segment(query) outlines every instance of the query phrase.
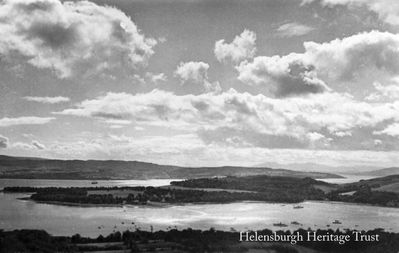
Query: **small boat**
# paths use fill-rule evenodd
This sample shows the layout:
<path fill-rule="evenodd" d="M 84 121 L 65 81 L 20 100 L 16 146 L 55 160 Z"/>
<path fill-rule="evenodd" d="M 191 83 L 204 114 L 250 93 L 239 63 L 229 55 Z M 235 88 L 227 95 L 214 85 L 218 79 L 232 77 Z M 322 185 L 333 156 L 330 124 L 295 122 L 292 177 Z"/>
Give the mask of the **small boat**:
<path fill-rule="evenodd" d="M 335 220 L 331 223 L 334 224 L 342 224 L 339 220 Z"/>
<path fill-rule="evenodd" d="M 287 225 L 283 223 L 279 222 L 280 223 L 274 223 L 273 226 L 282 227 L 287 227 Z"/>
<path fill-rule="evenodd" d="M 92 181 L 91 184 L 98 184 L 98 182 L 96 181 Z"/>
<path fill-rule="evenodd" d="M 293 207 L 295 209 L 300 209 L 305 207 L 298 205 Z"/>
<path fill-rule="evenodd" d="M 292 225 L 301 225 L 299 222 L 295 221 L 291 222 Z"/>

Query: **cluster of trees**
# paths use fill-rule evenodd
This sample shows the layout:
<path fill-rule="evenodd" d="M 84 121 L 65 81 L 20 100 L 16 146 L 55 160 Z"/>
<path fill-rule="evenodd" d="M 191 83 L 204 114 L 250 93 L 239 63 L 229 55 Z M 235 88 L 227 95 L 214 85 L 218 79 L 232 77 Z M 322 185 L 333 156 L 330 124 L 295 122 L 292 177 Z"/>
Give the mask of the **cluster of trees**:
<path fill-rule="evenodd" d="M 218 231 L 214 229 L 204 230 L 206 231 L 189 229 L 151 232 L 138 230 L 134 231 L 116 232 L 105 237 L 100 235 L 98 238 L 89 238 L 83 237 L 78 234 L 71 237 L 58 237 L 52 236 L 44 231 L 38 230 L 30 230 L 0 231 L 0 252 L 79 252 L 82 244 L 90 243 L 121 242 L 124 248 L 131 249 L 131 252 L 140 252 L 151 247 L 168 247 L 179 250 L 179 252 L 193 252 L 197 253 L 208 252 L 247 252 L 252 245 L 250 244 L 241 244 L 239 241 L 239 232 Z M 372 235 L 379 235 L 379 241 L 371 242 L 362 242 L 350 241 L 344 244 L 328 241 L 298 241 L 298 245 L 318 251 L 333 253 L 396 253 L 399 251 L 399 233 L 384 232 L 381 228 L 369 231 L 363 232 Z M 297 253 L 296 249 L 288 243 L 280 243 L 271 245 L 258 245 L 258 247 L 267 247 L 267 249 L 280 253 Z M 329 234 L 338 235 L 353 235 L 353 230 L 337 231 L 331 230 L 316 230 L 317 235 L 325 235 Z M 292 232 L 288 231 L 278 231 L 277 234 L 296 234 L 297 232 L 306 238 L 307 233 L 314 231 L 300 229 Z M 259 234 L 272 235 L 273 231 L 267 229 L 259 231 Z M 114 249 L 122 247 L 114 244 Z"/>
<path fill-rule="evenodd" d="M 66 237 L 56 237 L 49 235 L 46 231 L 40 230 L 21 230 L 7 231 L 7 232 L 0 230 L 0 252 L 4 253 L 29 252 L 41 252 L 45 253 L 62 252 L 76 252 L 73 245 L 70 244 L 70 238 Z"/>
<path fill-rule="evenodd" d="M 154 202 L 181 203 L 207 202 L 216 203 L 225 203 L 237 201 L 265 201 L 278 202 L 295 203 L 300 202 L 306 199 L 323 199 L 322 193 L 315 189 L 305 189 L 301 191 L 290 188 L 260 192 L 240 192 L 218 191 L 211 191 L 191 189 L 180 189 L 166 188 L 144 187 L 140 188 L 141 192 L 137 187 L 128 188 L 141 193 L 134 194 L 130 194 L 126 197 L 120 197 L 111 193 L 107 194 L 93 194 L 96 189 L 92 189 L 90 195 L 87 188 L 57 188 L 53 187 L 47 188 L 36 188 L 26 189 L 22 187 L 15 187 L 13 188 L 6 188 L 5 191 L 10 192 L 36 192 L 31 195 L 31 199 L 36 201 L 53 202 L 61 202 L 87 204 L 144 204 L 149 201 Z"/>
<path fill-rule="evenodd" d="M 171 182 L 171 185 L 193 188 L 208 188 L 229 189 L 251 191 L 268 194 L 270 196 L 279 196 L 284 199 L 292 197 L 293 198 L 303 200 L 307 199 L 316 200 L 320 200 L 325 198 L 324 192 L 314 187 L 316 185 L 328 185 L 328 183 L 317 181 L 311 178 L 305 178 L 283 177 L 260 175 L 256 176 L 236 177 L 232 176 L 220 178 L 207 178 L 193 179 L 182 181 L 175 181 Z"/>
<path fill-rule="evenodd" d="M 298 194 L 292 194 L 284 192 L 279 193 L 277 192 L 261 193 L 253 192 L 238 192 L 216 191 L 192 190 L 166 189 L 154 188 L 153 189 L 145 190 L 141 193 L 137 194 L 130 194 L 126 197 L 119 197 L 112 194 L 83 194 L 78 191 L 76 192 L 71 190 L 71 192 L 66 191 L 60 192 L 38 192 L 30 196 L 32 200 L 48 202 L 62 202 L 88 204 L 144 204 L 149 201 L 154 202 L 179 203 L 209 202 L 214 203 L 225 203 L 237 201 L 263 201 L 286 202 L 296 203 L 304 200 L 305 196 Z"/>
<path fill-rule="evenodd" d="M 185 180 L 171 183 L 172 186 L 178 186 L 187 188 L 181 189 L 153 187 L 85 187 L 79 188 L 73 187 L 69 188 L 47 187 L 43 188 L 27 187 L 8 187 L 4 188 L 4 192 L 33 192 L 30 198 L 37 201 L 52 202 L 60 202 L 84 204 L 145 204 L 149 202 L 184 203 L 208 202 L 213 203 L 225 203 L 237 201 L 265 201 L 274 202 L 297 203 L 306 200 L 325 200 L 372 204 L 384 206 L 399 207 L 399 194 L 390 192 L 372 191 L 371 187 L 380 185 L 380 181 L 372 182 L 364 181 L 340 186 L 335 190 L 327 194 L 316 187 L 319 186 L 331 186 L 330 184 L 309 178 L 278 177 L 264 176 L 259 176 L 236 177 L 232 176 L 220 178 L 206 178 Z M 123 197 L 111 194 L 113 189 L 118 191 L 129 190 L 136 193 Z M 202 190 L 198 188 L 217 188 L 223 190 L 217 191 L 212 191 Z M 355 190 L 355 193 L 351 195 L 342 193 Z M 107 191 L 111 191 L 108 195 L 103 193 Z M 229 190 L 242 190 L 240 191 L 227 191 Z"/>

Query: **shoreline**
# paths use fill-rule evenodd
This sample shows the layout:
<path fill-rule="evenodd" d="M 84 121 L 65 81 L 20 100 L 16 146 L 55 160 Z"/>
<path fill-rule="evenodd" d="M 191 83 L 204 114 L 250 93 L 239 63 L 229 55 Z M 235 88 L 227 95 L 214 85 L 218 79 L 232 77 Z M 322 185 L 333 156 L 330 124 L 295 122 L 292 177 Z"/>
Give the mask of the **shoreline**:
<path fill-rule="evenodd" d="M 398 207 L 394 207 L 374 205 L 365 203 L 345 202 L 339 201 L 317 200 L 305 200 L 301 202 L 297 202 L 293 203 L 289 202 L 277 202 L 255 201 L 250 200 L 246 201 L 236 201 L 220 203 L 210 202 L 191 202 L 181 203 L 151 202 L 144 204 L 103 204 L 81 203 L 66 202 L 56 201 L 40 201 L 34 200 L 29 197 L 24 197 L 22 198 L 17 198 L 18 200 L 31 201 L 36 203 L 54 205 L 68 206 L 81 207 L 121 207 L 119 208 L 128 207 L 148 207 L 161 208 L 171 206 L 177 206 L 200 205 L 220 205 L 224 204 L 245 203 L 275 204 L 276 205 L 299 205 L 308 202 L 312 203 L 335 204 L 341 204 L 360 206 L 365 206 L 374 207 L 395 209 L 399 209 Z"/>
<path fill-rule="evenodd" d="M 22 198 L 16 198 L 19 200 L 29 201 L 42 204 L 57 205 L 65 206 L 84 207 L 118 207 L 122 208 L 126 206 L 141 206 L 160 207 L 164 207 L 172 204 L 169 203 L 155 202 L 153 202 L 145 204 L 136 204 L 138 205 L 130 204 L 102 204 L 82 203 L 67 202 L 57 201 L 42 201 L 34 200 L 29 197 L 26 197 Z"/>
<path fill-rule="evenodd" d="M 170 178 L 165 177 L 155 178 L 122 178 L 124 177 L 118 178 L 82 178 L 63 178 L 43 177 L 39 177 L 17 176 L 13 177 L 8 175 L 9 176 L 0 176 L 0 179 L 14 179 L 37 180 L 68 180 L 97 181 L 115 181 L 142 180 L 181 180 L 194 179 L 201 178 L 201 177 L 179 178 Z M 334 174 L 326 172 L 308 171 L 303 171 L 303 173 L 313 173 L 328 174 L 328 176 L 322 177 L 313 177 L 309 176 L 297 177 L 300 178 L 304 178 L 308 177 L 312 178 L 316 180 L 329 179 L 342 179 L 347 178 L 346 176 L 339 174 Z M 255 176 L 268 176 L 268 174 L 255 174 L 257 175 L 252 175 Z M 280 176 L 278 175 L 269 175 L 272 176 Z M 256 169 L 258 168 L 256 167 L 252 167 Z M 289 175 L 285 175 L 283 176 L 287 176 Z M 231 175 L 234 176 L 236 175 Z"/>

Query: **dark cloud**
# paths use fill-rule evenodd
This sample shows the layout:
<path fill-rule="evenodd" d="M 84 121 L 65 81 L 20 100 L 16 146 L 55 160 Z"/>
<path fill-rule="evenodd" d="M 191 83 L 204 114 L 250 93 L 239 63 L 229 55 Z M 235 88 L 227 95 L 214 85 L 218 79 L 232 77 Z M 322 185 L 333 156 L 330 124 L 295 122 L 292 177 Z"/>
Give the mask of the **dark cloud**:
<path fill-rule="evenodd" d="M 47 46 L 55 50 L 58 49 L 66 49 L 74 46 L 75 43 L 79 38 L 78 32 L 76 28 L 78 26 L 75 24 L 67 25 L 59 23 L 54 24 L 44 23 L 39 22 L 32 25 L 27 32 L 29 39 L 38 39 L 42 41 L 43 45 Z"/>

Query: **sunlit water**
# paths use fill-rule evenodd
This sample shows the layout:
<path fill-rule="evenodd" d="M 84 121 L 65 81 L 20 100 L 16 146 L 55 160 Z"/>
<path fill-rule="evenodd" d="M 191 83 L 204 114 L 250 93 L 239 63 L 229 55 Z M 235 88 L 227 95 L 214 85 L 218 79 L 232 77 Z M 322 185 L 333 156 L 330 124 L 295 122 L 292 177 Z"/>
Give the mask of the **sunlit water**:
<path fill-rule="evenodd" d="M 367 180 L 372 178 L 374 177 L 369 176 L 365 176 L 347 175 L 341 175 L 345 177 L 343 178 L 334 178 L 316 179 L 322 181 L 329 183 L 336 184 L 340 184 L 357 182 L 361 180 Z"/>
<path fill-rule="evenodd" d="M 226 204 L 190 204 L 161 207 L 139 206 L 111 207 L 81 207 L 44 204 L 17 199 L 28 195 L 22 194 L 8 194 L 0 193 L 0 229 L 8 230 L 25 228 L 36 229 L 43 229 L 55 235 L 69 235 L 77 233 L 87 236 L 96 236 L 100 234 L 104 235 L 114 231 L 134 230 L 138 227 L 149 231 L 151 224 L 155 230 L 162 229 L 166 230 L 174 227 L 181 228 L 208 229 L 213 226 L 218 229 L 229 230 L 233 228 L 237 230 L 270 228 L 275 230 L 282 229 L 272 224 L 281 222 L 289 226 L 283 229 L 311 228 L 328 228 L 327 225 L 334 229 L 339 228 L 366 229 L 383 228 L 388 231 L 399 232 L 399 208 L 391 208 L 370 206 L 333 202 L 316 202 L 310 201 L 299 204 L 304 208 L 294 209 L 294 204 L 286 204 L 251 202 L 242 202 Z M 72 186 L 85 186 L 86 183 L 74 181 Z M 151 181 L 156 185 L 165 185 L 165 182 Z M 339 220 L 343 224 L 331 224 L 335 220 Z M 33 184 L 31 180 L 27 180 L 26 186 Z M 293 220 L 303 225 L 292 225 Z M 141 185 L 148 185 L 150 182 L 141 182 Z M 45 180 L 44 184 L 48 186 L 49 182 Z M 56 182 L 56 186 L 60 186 L 60 182 Z M 62 180 L 51 180 L 55 181 L 66 181 Z"/>

